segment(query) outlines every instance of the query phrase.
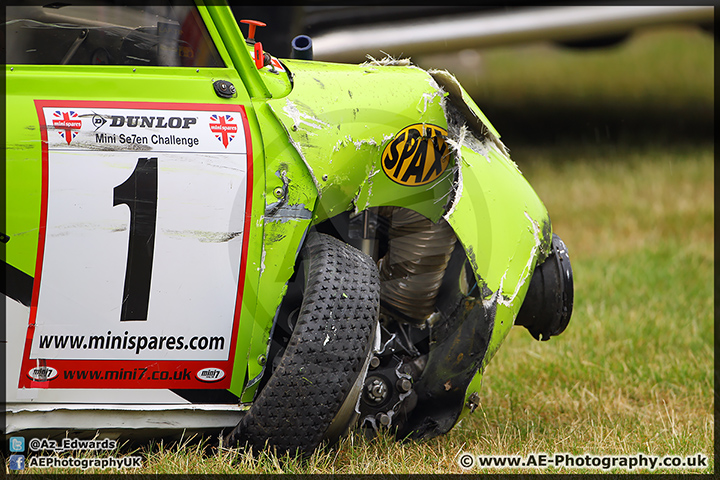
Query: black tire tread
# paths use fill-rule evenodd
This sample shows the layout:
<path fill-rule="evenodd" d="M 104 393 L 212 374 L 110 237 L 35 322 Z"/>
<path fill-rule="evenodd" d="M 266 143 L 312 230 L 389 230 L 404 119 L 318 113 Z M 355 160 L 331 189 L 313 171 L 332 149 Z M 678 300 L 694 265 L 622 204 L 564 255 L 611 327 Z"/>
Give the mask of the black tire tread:
<path fill-rule="evenodd" d="M 281 361 L 247 413 L 232 433 L 229 444 L 248 444 L 252 449 L 275 448 L 278 453 L 311 453 L 324 439 L 324 435 L 361 372 L 372 344 L 372 336 L 379 312 L 379 282 L 377 269 L 371 258 L 350 246 L 328 235 L 311 233 L 303 250 L 304 258 L 309 262 L 308 275 L 302 307 L 294 330 Z"/>

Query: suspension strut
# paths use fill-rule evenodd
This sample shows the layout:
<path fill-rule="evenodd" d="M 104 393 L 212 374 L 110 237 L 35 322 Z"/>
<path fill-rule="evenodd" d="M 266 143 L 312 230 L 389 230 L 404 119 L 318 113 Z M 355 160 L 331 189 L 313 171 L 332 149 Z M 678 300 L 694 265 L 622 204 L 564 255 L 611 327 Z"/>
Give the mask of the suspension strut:
<path fill-rule="evenodd" d="M 407 209 L 396 207 L 382 207 L 378 214 L 389 218 L 389 241 L 387 254 L 380 260 L 379 266 L 381 286 L 381 305 L 396 320 L 418 326 L 424 325 L 435 311 L 435 302 L 451 255 L 456 242 L 456 237 L 450 225 L 443 219 L 435 223 L 418 213 Z"/>

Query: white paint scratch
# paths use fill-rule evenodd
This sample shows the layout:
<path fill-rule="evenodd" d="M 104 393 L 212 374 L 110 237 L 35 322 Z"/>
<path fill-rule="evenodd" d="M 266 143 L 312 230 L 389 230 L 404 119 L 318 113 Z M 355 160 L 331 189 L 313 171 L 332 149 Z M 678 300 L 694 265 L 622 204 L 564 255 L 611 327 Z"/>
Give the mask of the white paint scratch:
<path fill-rule="evenodd" d="M 285 107 L 283 107 L 283 112 L 293 120 L 293 128 L 296 129 L 305 124 L 308 127 L 316 129 L 320 129 L 331 126 L 329 124 L 304 112 L 301 112 L 293 102 L 288 99 L 287 98 Z M 311 132 L 306 132 L 309 134 L 315 134 Z"/>
<path fill-rule="evenodd" d="M 263 245 L 263 247 L 261 257 L 261 262 L 259 270 L 261 276 L 265 269 L 265 263 L 264 261 L 266 257 L 266 251 L 264 247 Z"/>
<path fill-rule="evenodd" d="M 357 140 L 353 139 L 351 135 L 347 135 L 343 138 L 338 140 L 333 148 L 333 152 L 338 152 L 341 148 L 345 147 L 348 143 L 352 143 L 355 147 L 357 151 L 364 145 L 368 145 L 376 147 L 378 146 L 377 142 L 374 138 L 364 139 L 359 139 Z"/>
<path fill-rule="evenodd" d="M 346 138 L 343 138 L 338 140 L 332 150 L 333 152 L 337 152 L 341 150 L 340 149 L 346 146 L 347 142 Z"/>
<path fill-rule="evenodd" d="M 373 139 L 372 138 L 368 139 L 355 140 L 352 142 L 355 146 L 357 151 L 358 150 L 363 146 L 361 145 L 368 145 L 377 147 L 377 142 Z"/>

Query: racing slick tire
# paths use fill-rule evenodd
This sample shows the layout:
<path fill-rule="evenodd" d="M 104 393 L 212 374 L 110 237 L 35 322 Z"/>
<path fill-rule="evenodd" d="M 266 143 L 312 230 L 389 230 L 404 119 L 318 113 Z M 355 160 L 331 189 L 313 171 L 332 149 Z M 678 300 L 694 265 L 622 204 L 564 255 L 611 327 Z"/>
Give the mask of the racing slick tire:
<path fill-rule="evenodd" d="M 356 408 L 368 367 L 379 316 L 379 281 L 377 268 L 371 258 L 358 250 L 328 235 L 311 232 L 301 253 L 306 264 L 304 293 L 299 315 L 287 346 L 272 375 L 257 396 L 251 407 L 224 442 L 226 447 L 244 446 L 256 451 L 266 448 L 275 449 L 277 454 L 309 454 L 323 442 L 333 443 L 350 428 L 357 418 Z"/>

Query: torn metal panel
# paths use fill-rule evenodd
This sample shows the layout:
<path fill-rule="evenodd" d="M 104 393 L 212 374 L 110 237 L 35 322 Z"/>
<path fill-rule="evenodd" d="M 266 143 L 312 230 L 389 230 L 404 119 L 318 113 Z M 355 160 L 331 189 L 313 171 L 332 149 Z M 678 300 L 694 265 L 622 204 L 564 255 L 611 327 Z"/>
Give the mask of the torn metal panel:
<path fill-rule="evenodd" d="M 546 209 L 509 156 L 496 131 L 453 76 L 443 70 L 429 72 L 447 94 L 444 105 L 448 127 L 448 143 L 454 151 L 454 183 L 444 218 L 450 223 L 468 255 L 478 283 L 483 285 L 483 295 L 479 300 L 485 311 L 494 311 L 492 331 L 483 357 L 474 374 L 462 385 L 466 398 L 480 387 L 482 373 L 513 325 L 525 295 L 536 264 L 547 256 L 551 240 L 551 225 Z M 465 413 L 469 412 L 468 402 L 459 407 Z"/>
<path fill-rule="evenodd" d="M 550 239 L 546 237 L 540 225 L 549 224 L 549 218 L 545 207 L 523 178 L 518 179 L 518 172 L 493 149 L 489 154 L 492 162 L 487 161 L 466 146 L 461 146 L 462 160 L 459 167 L 462 177 L 462 187 L 466 193 L 456 197 L 455 208 L 446 216 L 467 251 L 472 250 L 475 254 L 475 272 L 497 297 L 499 318 L 503 309 L 509 309 L 509 315 L 498 323 L 489 348 L 490 353 L 498 346 L 511 327 L 518 310 L 526 289 L 528 280 L 543 250 L 547 250 Z M 492 182 L 483 181 L 487 178 L 493 178 Z"/>
<path fill-rule="evenodd" d="M 481 302 L 466 298 L 457 306 L 457 328 L 440 342 L 429 354 L 426 367 L 414 388 L 418 395 L 417 405 L 412 414 L 412 421 L 408 422 L 397 434 L 398 438 L 428 438 L 447 433 L 457 421 L 464 406 L 467 387 L 481 367 L 494 326 L 495 311 L 484 307 Z"/>
<path fill-rule="evenodd" d="M 500 140 L 500 135 L 469 95 L 453 75 L 445 70 L 431 70 L 427 71 L 443 89 L 449 94 L 448 99 L 449 103 L 457 107 L 461 115 L 466 119 L 469 127 L 483 137 L 488 137 L 507 157 L 507 150 Z"/>

